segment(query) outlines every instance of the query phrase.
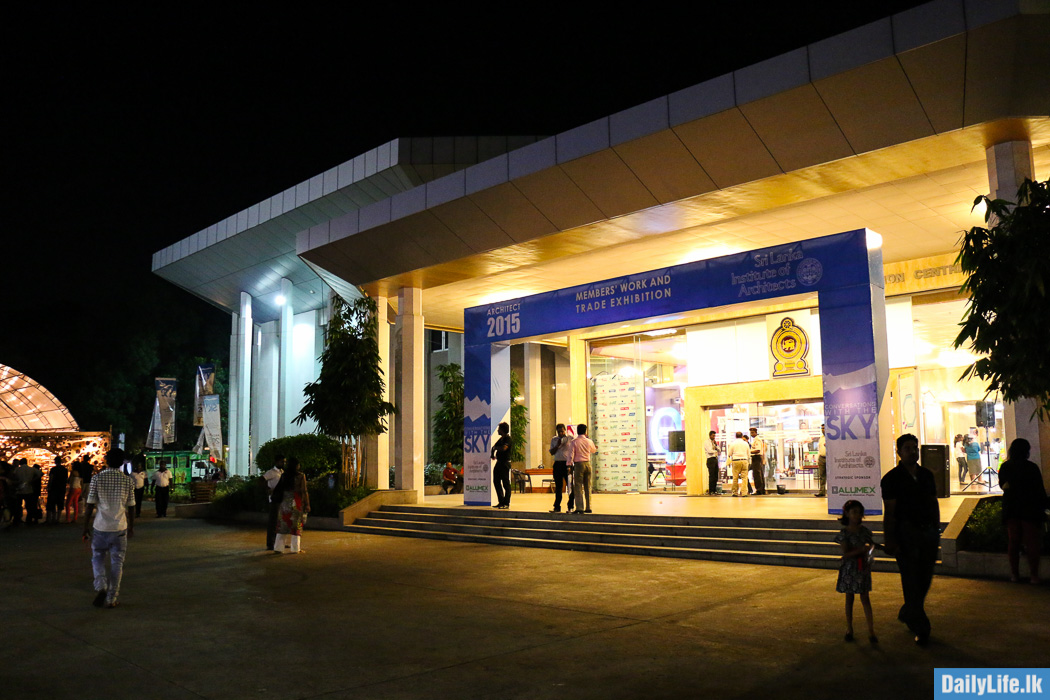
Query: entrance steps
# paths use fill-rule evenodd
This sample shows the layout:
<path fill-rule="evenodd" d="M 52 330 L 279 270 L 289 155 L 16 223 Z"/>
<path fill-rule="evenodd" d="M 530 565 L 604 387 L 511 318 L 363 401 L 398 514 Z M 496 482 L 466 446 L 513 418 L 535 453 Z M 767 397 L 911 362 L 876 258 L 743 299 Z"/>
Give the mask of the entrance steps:
<path fill-rule="evenodd" d="M 344 528 L 359 533 L 566 550 L 614 553 L 828 569 L 838 569 L 841 548 L 833 540 L 840 527 L 833 519 L 819 520 L 601 514 L 578 515 L 463 507 L 446 508 L 410 505 L 385 505 Z M 897 572 L 896 562 L 878 552 L 872 570 Z M 880 522 L 866 523 L 873 531 L 877 542 L 883 541 Z"/>

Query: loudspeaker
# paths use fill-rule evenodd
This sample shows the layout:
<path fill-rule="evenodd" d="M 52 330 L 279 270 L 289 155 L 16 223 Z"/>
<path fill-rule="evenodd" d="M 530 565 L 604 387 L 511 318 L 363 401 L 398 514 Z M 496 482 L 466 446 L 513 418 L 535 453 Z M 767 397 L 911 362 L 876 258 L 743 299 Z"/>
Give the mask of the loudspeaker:
<path fill-rule="evenodd" d="M 945 444 L 930 444 L 920 446 L 920 465 L 931 471 L 934 477 L 938 498 L 948 498 L 950 494 L 950 446 Z"/>
<path fill-rule="evenodd" d="M 668 451 L 673 452 L 685 452 L 685 431 L 670 431 L 667 433 L 668 439 Z"/>

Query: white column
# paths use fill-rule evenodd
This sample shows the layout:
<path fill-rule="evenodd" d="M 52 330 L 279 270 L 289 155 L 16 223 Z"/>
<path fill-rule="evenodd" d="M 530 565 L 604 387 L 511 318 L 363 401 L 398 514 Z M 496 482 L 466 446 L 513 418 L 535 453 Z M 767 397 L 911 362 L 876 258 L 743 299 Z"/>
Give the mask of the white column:
<path fill-rule="evenodd" d="M 580 423 L 588 423 L 587 409 L 589 397 L 589 386 L 587 374 L 587 343 L 579 336 L 571 334 L 568 338 L 569 358 L 569 367 L 570 415 L 566 423 L 575 426 Z M 593 426 L 588 425 L 589 432 L 593 432 Z"/>
<path fill-rule="evenodd" d="M 278 322 L 272 321 L 256 326 L 257 339 L 253 357 L 253 365 L 251 415 L 252 436 L 251 445 L 251 462 L 254 466 L 256 456 L 262 445 L 278 436 L 278 412 L 280 339 L 278 333 Z"/>
<path fill-rule="evenodd" d="M 253 333 L 254 325 L 252 321 L 252 297 L 245 292 L 241 292 L 236 355 L 239 362 L 237 386 L 237 413 L 236 430 L 231 439 L 231 462 L 228 468 L 228 474 L 245 476 L 249 475 L 250 459 L 249 447 Z"/>
<path fill-rule="evenodd" d="M 555 423 L 567 423 L 571 414 L 571 406 L 570 385 L 571 387 L 569 353 L 567 349 L 556 348 L 554 352 L 555 368 Z"/>
<path fill-rule="evenodd" d="M 389 430 L 393 422 L 392 417 L 387 417 L 388 433 L 377 436 L 368 436 L 364 441 L 364 463 L 366 484 L 377 489 L 387 489 L 389 484 L 390 449 Z M 390 401 L 392 383 L 394 379 L 390 361 L 390 329 L 388 321 L 388 301 L 386 297 L 374 297 L 377 304 L 377 322 L 378 328 L 377 341 L 384 382 L 383 401 Z"/>
<path fill-rule="evenodd" d="M 228 474 L 233 475 L 231 468 L 237 458 L 236 452 L 238 442 L 234 440 L 238 431 L 240 371 L 241 373 L 239 346 L 240 317 L 239 313 L 233 313 L 231 319 L 230 349 L 229 354 L 228 414 L 227 425 L 228 432 L 225 437 L 227 468 Z"/>
<path fill-rule="evenodd" d="M 424 499 L 425 421 L 425 364 L 424 360 L 425 344 L 421 289 L 407 286 L 399 291 L 398 315 L 402 323 L 401 366 L 401 383 L 398 407 L 401 414 L 400 457 L 395 476 L 397 489 L 417 490 L 419 502 Z"/>
<path fill-rule="evenodd" d="M 293 326 L 292 283 L 284 277 L 281 281 L 280 293 L 285 303 L 281 306 L 278 332 L 280 345 L 278 374 L 279 378 L 279 385 L 277 389 L 277 436 L 281 437 L 296 433 L 292 428 L 292 419 L 296 418 L 295 402 L 291 398 L 296 390 L 292 383 L 291 368 L 293 353 Z"/>
<path fill-rule="evenodd" d="M 988 148 L 986 153 L 989 181 L 989 193 L 991 198 L 1016 201 L 1018 188 L 1025 178 L 1033 179 L 1034 175 L 1033 156 L 1030 143 L 1026 141 L 1012 141 L 994 145 Z M 1005 442 L 1007 447 L 1015 438 L 1025 438 L 1031 445 L 1031 453 L 1030 460 L 1037 464 L 1042 464 L 1042 447 L 1049 447 L 1040 444 L 1039 420 L 1031 418 L 1037 402 L 1032 399 L 1025 399 L 1012 403 L 1004 403 Z"/>
<path fill-rule="evenodd" d="M 543 466 L 545 452 L 544 447 L 542 398 L 541 363 L 541 352 L 542 346 L 538 343 L 526 343 L 524 347 L 524 396 L 525 404 L 528 409 L 529 422 L 526 427 L 525 468 L 532 468 Z"/>

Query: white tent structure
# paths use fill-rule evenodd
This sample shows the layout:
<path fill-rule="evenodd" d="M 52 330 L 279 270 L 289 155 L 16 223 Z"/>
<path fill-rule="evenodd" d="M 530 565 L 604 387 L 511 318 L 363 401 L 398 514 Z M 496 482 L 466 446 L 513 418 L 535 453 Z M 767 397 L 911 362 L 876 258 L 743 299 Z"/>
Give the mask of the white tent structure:
<path fill-rule="evenodd" d="M 37 381 L 13 368 L 0 364 L 0 431 L 78 431 L 79 427 L 68 409 L 49 391 Z"/>

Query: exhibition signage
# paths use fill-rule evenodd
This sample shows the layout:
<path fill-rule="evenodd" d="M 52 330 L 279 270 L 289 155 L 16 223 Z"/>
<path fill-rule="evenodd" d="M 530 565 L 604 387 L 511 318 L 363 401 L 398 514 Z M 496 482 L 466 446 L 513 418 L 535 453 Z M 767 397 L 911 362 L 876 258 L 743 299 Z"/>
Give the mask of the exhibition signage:
<path fill-rule="evenodd" d="M 203 365 L 198 365 L 195 380 L 194 413 L 193 425 L 199 427 L 204 426 L 203 400 L 205 396 L 214 394 L 215 369 L 214 364 L 207 364 Z"/>
<path fill-rule="evenodd" d="M 157 407 L 154 411 L 159 410 L 163 444 L 170 444 L 177 440 L 175 416 L 177 391 L 177 380 L 173 378 L 156 378 L 155 383 Z"/>
<path fill-rule="evenodd" d="M 864 229 L 680 265 L 465 309 L 465 501 L 469 504 L 490 504 L 491 474 L 488 450 L 495 427 L 505 414 L 492 411 L 493 389 L 508 384 L 492 362 L 492 348 L 517 339 L 559 334 L 580 329 L 714 307 L 817 292 L 822 344 L 829 483 L 829 512 L 839 512 L 845 500 L 860 500 L 870 512 L 881 513 L 878 485 L 880 476 L 877 413 L 887 376 L 883 265 L 876 235 Z"/>

